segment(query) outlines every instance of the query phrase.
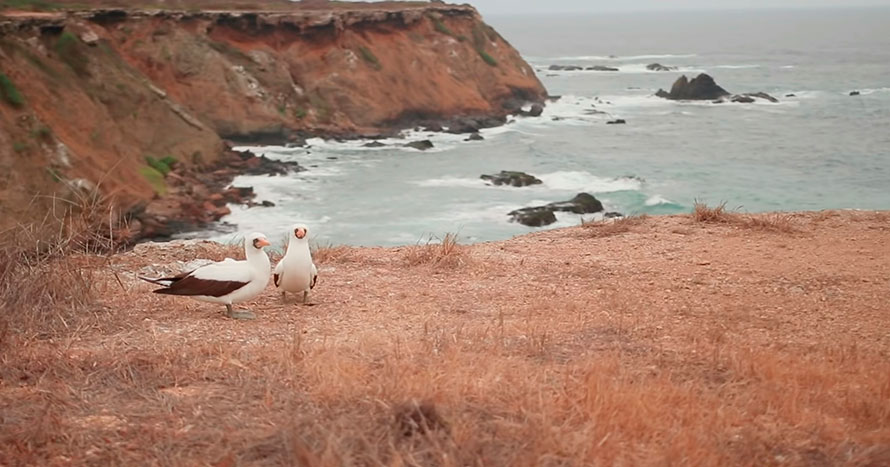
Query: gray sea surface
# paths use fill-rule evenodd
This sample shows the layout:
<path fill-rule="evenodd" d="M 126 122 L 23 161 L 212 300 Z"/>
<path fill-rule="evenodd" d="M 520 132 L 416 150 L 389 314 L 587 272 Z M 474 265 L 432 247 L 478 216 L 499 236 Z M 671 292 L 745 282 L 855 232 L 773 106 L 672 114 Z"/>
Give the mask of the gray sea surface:
<path fill-rule="evenodd" d="M 407 132 L 406 140 L 431 139 L 436 147 L 426 152 L 394 146 L 406 141 L 386 140 L 387 148 L 362 148 L 363 142 L 337 142 L 312 139 L 308 148 L 263 147 L 250 149 L 274 158 L 296 160 L 310 170 L 287 177 L 239 177 L 234 184 L 255 186 L 259 200 L 272 200 L 277 207 L 244 209 L 237 206 L 218 228 L 198 235 L 225 241 L 240 233 L 258 230 L 276 237 L 295 221 L 308 224 L 315 241 L 322 244 L 387 245 L 415 244 L 455 231 L 463 242 L 498 240 L 535 230 L 509 221 L 506 213 L 517 208 L 567 199 L 585 191 L 602 200 L 608 210 L 631 214 L 666 214 L 688 212 L 696 200 L 749 212 L 784 210 L 859 209 L 890 209 L 890 13 L 890 9 L 836 9 L 612 14 L 583 16 L 510 16 L 484 18 L 525 56 L 551 94 L 563 96 L 536 118 L 519 118 L 506 126 L 482 131 L 485 141 L 464 142 L 465 135 Z M 729 104 L 673 102 L 653 96 L 683 74 L 691 77 L 705 71 L 732 93 L 764 91 L 780 99 L 780 103 Z M 522 170 L 538 176 L 545 183 L 529 188 L 489 187 L 478 176 L 503 170 Z M 618 67 L 618 72 L 548 71 L 552 64 Z M 579 224 L 581 216 L 563 213 L 550 228 Z M 670 72 L 650 72 L 645 66 L 655 62 L 679 68 Z M 613 118 L 626 119 L 627 125 L 606 125 Z"/>

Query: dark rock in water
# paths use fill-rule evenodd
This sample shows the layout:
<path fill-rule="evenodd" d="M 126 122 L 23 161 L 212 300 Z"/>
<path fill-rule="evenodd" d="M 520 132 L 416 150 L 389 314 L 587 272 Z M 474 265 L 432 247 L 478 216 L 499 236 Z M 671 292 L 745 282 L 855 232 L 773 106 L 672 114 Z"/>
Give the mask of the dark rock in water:
<path fill-rule="evenodd" d="M 468 138 L 463 141 L 481 141 L 485 139 L 478 133 L 472 133 Z"/>
<path fill-rule="evenodd" d="M 538 104 L 533 104 L 528 111 L 522 111 L 521 114 L 525 116 L 533 117 L 537 117 L 542 114 L 544 109 L 542 105 Z"/>
<path fill-rule="evenodd" d="M 447 132 L 453 134 L 474 133 L 479 131 L 480 129 L 496 127 L 506 123 L 506 117 L 497 117 L 483 116 L 481 117 L 461 117 L 449 122 Z"/>
<path fill-rule="evenodd" d="M 606 123 L 611 125 L 616 124 L 626 124 L 626 120 L 624 119 L 614 119 L 616 120 L 611 120 L 606 122 Z"/>
<path fill-rule="evenodd" d="M 780 101 L 769 94 L 762 92 L 755 93 L 746 93 L 738 95 L 734 95 L 730 98 L 728 98 L 729 101 L 735 103 L 754 103 L 758 99 L 763 99 L 773 103 L 777 103 Z M 727 101 L 727 98 L 720 98 L 722 99 L 715 100 L 714 103 L 723 103 Z"/>
<path fill-rule="evenodd" d="M 757 92 L 755 93 L 747 93 L 743 94 L 743 96 L 762 99 L 766 100 L 773 103 L 778 103 L 779 101 L 778 99 L 764 92 Z"/>
<path fill-rule="evenodd" d="M 786 94 L 785 96 L 786 98 L 797 97 L 796 95 L 792 93 L 793 94 Z"/>
<path fill-rule="evenodd" d="M 606 212 L 604 215 L 604 219 L 608 219 L 621 218 L 625 216 L 621 213 L 617 212 Z"/>
<path fill-rule="evenodd" d="M 441 124 L 433 122 L 434 123 L 429 123 L 423 126 L 424 131 L 435 132 L 442 132 L 443 128 Z"/>
<path fill-rule="evenodd" d="M 583 70 L 583 67 L 575 65 L 550 65 L 547 70 L 554 71 L 578 71 Z"/>
<path fill-rule="evenodd" d="M 240 161 L 233 161 L 229 164 L 229 168 L 235 169 L 246 175 L 266 175 L 270 176 L 281 175 L 285 175 L 291 172 L 298 172 L 306 170 L 296 162 L 292 161 L 282 161 L 269 159 L 265 156 L 256 157 L 248 151 L 238 153 Z"/>
<path fill-rule="evenodd" d="M 508 214 L 511 217 L 510 222 L 516 222 L 531 227 L 542 227 L 556 222 L 554 211 L 542 206 L 543 207 L 537 207 L 523 208 L 513 211 Z"/>
<path fill-rule="evenodd" d="M 548 95 L 547 100 L 547 101 L 551 102 L 555 102 L 559 101 L 562 97 L 561 95 Z"/>
<path fill-rule="evenodd" d="M 334 156 L 327 156 L 326 159 L 329 160 L 338 160 L 338 157 Z"/>
<path fill-rule="evenodd" d="M 555 211 L 570 212 L 577 214 L 587 214 L 599 212 L 604 210 L 602 203 L 593 196 L 587 193 L 579 193 L 569 201 L 553 203 L 546 205 Z"/>
<path fill-rule="evenodd" d="M 659 89 L 655 96 L 673 100 L 715 100 L 730 95 L 730 93 L 718 85 L 711 76 L 703 73 L 690 80 L 684 75 L 677 79 L 673 85 L 670 92 Z"/>
<path fill-rule="evenodd" d="M 593 115 L 608 114 L 608 112 L 602 111 L 595 109 L 587 109 L 583 111 L 585 115 Z"/>
<path fill-rule="evenodd" d="M 423 151 L 430 149 L 434 147 L 433 143 L 429 140 L 419 140 L 421 141 L 416 141 L 405 144 L 404 146 L 416 149 Z"/>
<path fill-rule="evenodd" d="M 376 148 L 385 147 L 385 144 L 382 143 L 378 141 L 374 141 L 363 144 L 362 147 L 369 148 Z"/>
<path fill-rule="evenodd" d="M 563 118 L 556 116 L 555 116 L 550 119 L 553 121 L 559 121 L 563 120 Z"/>
<path fill-rule="evenodd" d="M 500 173 L 492 175 L 481 175 L 480 178 L 494 185 L 509 185 L 515 187 L 523 187 L 543 183 L 541 180 L 534 176 L 520 171 L 501 171 Z"/>
<path fill-rule="evenodd" d="M 647 70 L 654 71 L 674 71 L 678 69 L 677 67 L 673 66 L 666 66 L 659 63 L 653 63 L 646 66 Z"/>
<path fill-rule="evenodd" d="M 586 70 L 589 71 L 610 71 L 608 72 L 621 71 L 617 68 L 611 67 L 598 65 L 597 66 L 587 67 Z"/>
<path fill-rule="evenodd" d="M 849 94 L 849 96 L 860 96 L 861 94 L 861 92 L 859 91 L 851 91 Z"/>
<path fill-rule="evenodd" d="M 569 212 L 577 214 L 589 214 L 604 211 L 602 203 L 593 196 L 587 193 L 580 193 L 569 201 L 550 203 L 543 206 L 528 207 L 512 211 L 508 214 L 511 218 L 511 222 L 518 222 L 524 225 L 535 227 L 545 226 L 556 222 L 555 212 Z"/>

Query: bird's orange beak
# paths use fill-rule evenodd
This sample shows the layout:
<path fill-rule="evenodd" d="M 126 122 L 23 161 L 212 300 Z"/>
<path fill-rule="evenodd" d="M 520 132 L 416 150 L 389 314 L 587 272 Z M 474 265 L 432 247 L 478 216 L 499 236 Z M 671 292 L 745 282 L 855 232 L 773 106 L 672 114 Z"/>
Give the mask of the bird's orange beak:
<path fill-rule="evenodd" d="M 301 239 L 305 237 L 306 235 L 306 230 L 302 228 L 298 228 L 295 232 L 295 236 L 299 239 Z"/>
<path fill-rule="evenodd" d="M 258 240 L 257 244 L 258 244 L 260 248 L 267 246 L 270 246 L 270 242 L 266 239 L 263 238 L 259 239 Z"/>

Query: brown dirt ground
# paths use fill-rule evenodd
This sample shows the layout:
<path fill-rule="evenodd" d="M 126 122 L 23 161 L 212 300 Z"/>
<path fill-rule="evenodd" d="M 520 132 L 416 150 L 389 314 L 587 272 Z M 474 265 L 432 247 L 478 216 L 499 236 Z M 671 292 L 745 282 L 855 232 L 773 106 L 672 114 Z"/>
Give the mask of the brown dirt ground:
<path fill-rule="evenodd" d="M 321 276 L 310 306 L 282 305 L 271 287 L 248 306 L 260 316 L 253 322 L 223 319 L 218 306 L 151 294 L 152 287 L 134 276 L 204 257 L 219 259 L 230 249 L 205 243 L 144 247 L 110 258 L 97 277 L 100 306 L 53 331 L 18 329 L 3 341 L 0 374 L 0 464 L 309 465 L 890 465 L 890 212 L 821 212 L 748 217 L 735 214 L 720 222 L 702 223 L 689 216 L 654 217 L 534 233 L 507 241 L 455 247 L 329 248 L 316 253 Z"/>

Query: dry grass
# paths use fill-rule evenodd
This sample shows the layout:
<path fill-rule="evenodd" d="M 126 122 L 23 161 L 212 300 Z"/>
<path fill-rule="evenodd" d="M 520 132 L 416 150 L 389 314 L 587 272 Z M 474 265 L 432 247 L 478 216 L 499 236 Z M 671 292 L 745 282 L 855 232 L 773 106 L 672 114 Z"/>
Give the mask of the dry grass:
<path fill-rule="evenodd" d="M 9 328 L 20 333 L 64 327 L 77 326 L 84 312 L 90 309 L 94 302 L 96 270 L 107 265 L 107 255 L 113 253 L 118 242 L 114 233 L 121 230 L 118 216 L 108 202 L 100 197 L 76 192 L 72 199 L 53 198 L 51 208 L 40 224 L 17 226 L 0 233 L 0 300 L 8 312 L 2 315 L 0 327 Z"/>
<path fill-rule="evenodd" d="M 800 231 L 793 218 L 790 214 L 778 212 L 745 216 L 740 224 L 754 230 L 758 230 L 770 232 L 783 233 L 796 233 Z"/>
<path fill-rule="evenodd" d="M 462 247 L 459 256 L 478 255 L 489 259 L 435 271 L 405 267 L 405 252 L 393 249 L 353 249 L 354 261 L 340 262 L 313 292 L 315 307 L 284 306 L 272 289 L 251 304 L 260 317 L 254 322 L 224 321 L 214 307 L 152 295 L 148 286 L 130 277 L 98 298 L 111 311 L 100 324 L 85 330 L 56 328 L 37 338 L 18 337 L 0 353 L 0 465 L 166 465 L 439 466 L 702 465 L 881 466 L 890 464 L 890 329 L 883 306 L 890 298 L 885 279 L 890 249 L 876 219 L 855 221 L 845 214 L 804 241 L 769 235 L 751 237 L 695 229 L 680 242 L 665 233 L 688 224 L 688 217 L 648 218 L 647 228 L 603 242 L 583 241 L 574 229 L 544 232 L 503 242 Z M 192 260 L 193 251 L 154 248 L 115 257 L 132 272 L 164 260 Z M 96 287 L 116 279 L 100 273 Z"/>
<path fill-rule="evenodd" d="M 404 255 L 405 263 L 409 266 L 429 266 L 449 268 L 453 268 L 466 264 L 469 260 L 466 247 L 458 243 L 457 235 L 452 233 L 448 233 L 438 242 L 434 242 L 432 239 L 425 244 L 407 247 Z"/>
<path fill-rule="evenodd" d="M 792 234 L 801 231 L 791 214 L 779 212 L 746 215 L 728 211 L 725 202 L 715 207 L 710 207 L 703 203 L 695 201 L 692 217 L 695 222 L 706 223 L 728 224 L 758 231 Z M 820 213 L 814 219 L 815 223 L 827 219 L 826 214 Z"/>
<path fill-rule="evenodd" d="M 644 224 L 648 218 L 648 215 L 639 215 L 627 216 L 612 220 L 607 220 L 586 222 L 582 222 L 582 226 L 585 227 L 584 233 L 588 236 L 597 238 L 614 236 L 631 231 L 635 227 Z"/>
<path fill-rule="evenodd" d="M 355 248 L 343 245 L 334 246 L 329 244 L 324 245 L 320 244 L 316 244 L 311 247 L 313 261 L 317 264 L 325 264 L 351 261 L 354 255 Z"/>
<path fill-rule="evenodd" d="M 730 213 L 726 208 L 726 203 L 724 202 L 715 207 L 710 207 L 703 202 L 695 201 L 692 216 L 696 222 L 707 223 L 731 223 L 735 219 L 734 214 Z"/>

